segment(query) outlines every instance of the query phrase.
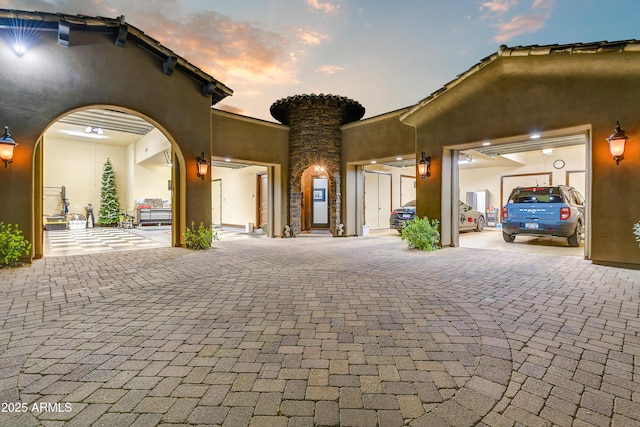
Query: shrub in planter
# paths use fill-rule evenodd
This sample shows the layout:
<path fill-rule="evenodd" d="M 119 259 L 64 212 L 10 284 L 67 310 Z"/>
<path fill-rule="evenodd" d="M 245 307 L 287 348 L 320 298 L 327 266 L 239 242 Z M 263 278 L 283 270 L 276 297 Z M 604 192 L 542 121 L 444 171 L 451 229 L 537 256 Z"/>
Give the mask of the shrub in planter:
<path fill-rule="evenodd" d="M 635 236 L 636 241 L 639 242 L 639 247 L 640 245 L 640 220 L 639 222 L 634 224 L 633 227 L 633 232 Z"/>
<path fill-rule="evenodd" d="M 13 226 L 12 224 L 5 225 L 4 222 L 0 222 L 0 266 L 14 266 L 20 257 L 20 256 L 29 254 L 32 245 L 25 239 L 18 227 L 18 225 Z"/>
<path fill-rule="evenodd" d="M 213 227 L 204 227 L 204 224 L 201 222 L 198 229 L 195 229 L 195 224 L 193 221 L 191 227 L 186 230 L 183 235 L 185 240 L 185 244 L 187 248 L 197 250 L 203 250 L 211 248 L 211 243 L 215 240 L 219 240 L 219 235 L 217 230 L 213 229 Z"/>
<path fill-rule="evenodd" d="M 430 221 L 427 217 L 423 218 L 416 218 L 412 221 L 406 223 L 401 232 L 401 238 L 403 241 L 407 241 L 409 248 L 430 251 L 434 251 L 439 249 L 440 234 L 438 229 L 439 225 L 439 220 L 434 220 Z"/>

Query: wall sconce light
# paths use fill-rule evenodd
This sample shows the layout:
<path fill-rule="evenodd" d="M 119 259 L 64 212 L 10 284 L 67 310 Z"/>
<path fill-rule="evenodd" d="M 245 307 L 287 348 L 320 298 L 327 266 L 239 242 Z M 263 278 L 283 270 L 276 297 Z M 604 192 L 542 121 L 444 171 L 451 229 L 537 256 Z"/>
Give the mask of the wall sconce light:
<path fill-rule="evenodd" d="M 0 138 L 0 159 L 5 162 L 5 168 L 8 168 L 9 163 L 11 163 L 13 159 L 14 148 L 18 145 L 13 139 L 9 131 L 9 127 L 5 126 L 4 134 Z"/>
<path fill-rule="evenodd" d="M 197 176 L 204 180 L 206 175 L 208 171 L 208 167 L 209 165 L 205 158 L 204 152 L 202 152 L 200 157 L 197 158 Z"/>
<path fill-rule="evenodd" d="M 424 180 L 428 177 L 430 177 L 430 167 L 431 157 L 429 156 L 425 157 L 425 151 L 421 152 L 421 158 L 419 162 L 418 163 L 418 174 L 421 175 L 421 179 Z"/>
<path fill-rule="evenodd" d="M 618 166 L 620 160 L 624 160 L 625 142 L 630 137 L 626 135 L 624 131 L 620 126 L 620 122 L 618 121 L 613 133 L 606 139 L 609 144 L 609 151 Z"/>

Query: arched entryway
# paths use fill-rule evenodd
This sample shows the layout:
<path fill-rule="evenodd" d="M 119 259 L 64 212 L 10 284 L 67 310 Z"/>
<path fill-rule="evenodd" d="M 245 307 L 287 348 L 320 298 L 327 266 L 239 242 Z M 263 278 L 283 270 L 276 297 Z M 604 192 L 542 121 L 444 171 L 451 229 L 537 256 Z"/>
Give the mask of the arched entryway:
<path fill-rule="evenodd" d="M 301 188 L 302 192 L 301 205 L 301 231 L 326 230 L 331 230 L 331 206 L 335 206 L 335 196 L 332 190 L 332 182 L 325 168 L 320 166 L 313 166 L 306 169 L 302 175 L 301 180 Z"/>
<path fill-rule="evenodd" d="M 46 128 L 39 139 L 34 156 L 34 169 L 39 178 L 34 182 L 36 229 L 35 249 L 37 257 L 130 250 L 179 245 L 179 227 L 175 227 L 181 211 L 180 198 L 183 164 L 182 155 L 170 135 L 151 119 L 137 112 L 110 105 L 101 105 L 71 111 L 60 116 Z M 107 162 L 115 180 L 115 197 L 119 204 L 117 216 L 105 219 L 101 204 L 104 196 L 104 173 Z"/>

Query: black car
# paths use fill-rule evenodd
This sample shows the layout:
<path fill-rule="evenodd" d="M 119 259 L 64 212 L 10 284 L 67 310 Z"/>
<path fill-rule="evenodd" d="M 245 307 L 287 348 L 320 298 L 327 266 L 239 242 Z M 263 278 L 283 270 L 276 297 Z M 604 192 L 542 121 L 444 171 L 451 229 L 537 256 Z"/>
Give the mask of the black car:
<path fill-rule="evenodd" d="M 416 208 L 416 200 L 411 200 L 413 201 L 408 202 L 401 207 L 393 210 L 390 217 L 390 228 L 396 228 L 400 233 L 404 226 L 405 222 L 413 220 L 415 216 Z"/>

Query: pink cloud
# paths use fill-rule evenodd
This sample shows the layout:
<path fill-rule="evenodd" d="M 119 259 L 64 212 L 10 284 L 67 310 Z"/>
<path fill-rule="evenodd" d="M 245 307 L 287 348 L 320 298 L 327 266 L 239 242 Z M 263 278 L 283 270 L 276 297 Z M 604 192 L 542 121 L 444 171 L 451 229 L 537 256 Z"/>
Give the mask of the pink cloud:
<path fill-rule="evenodd" d="M 532 33 L 544 27 L 545 23 L 551 16 L 551 11 L 555 5 L 555 0 L 533 0 L 531 7 L 531 13 L 517 15 L 508 22 L 493 25 L 498 28 L 498 33 L 494 38 L 494 42 L 503 43 L 523 33 Z M 506 2 L 511 0 L 504 0 Z"/>
<path fill-rule="evenodd" d="M 482 4 L 481 9 L 484 8 L 489 9 L 490 12 L 499 13 L 503 13 L 507 12 L 514 6 L 519 2 L 516 0 L 493 0 L 491 1 L 487 1 Z"/>
<path fill-rule="evenodd" d="M 531 14 L 527 15 L 519 15 L 513 18 L 510 22 L 496 25 L 499 29 L 499 33 L 493 38 L 497 42 L 502 43 L 507 41 L 518 35 L 525 33 L 532 33 L 544 27 L 544 23 L 549 16 L 548 14 Z"/>
<path fill-rule="evenodd" d="M 340 6 L 331 1 L 311 0 L 307 0 L 307 4 L 313 9 L 321 12 L 326 14 L 333 15 L 337 14 Z"/>
<path fill-rule="evenodd" d="M 316 72 L 321 73 L 328 75 L 332 75 L 340 71 L 344 71 L 345 69 L 344 67 L 328 65 L 325 65 L 315 70 Z"/>

